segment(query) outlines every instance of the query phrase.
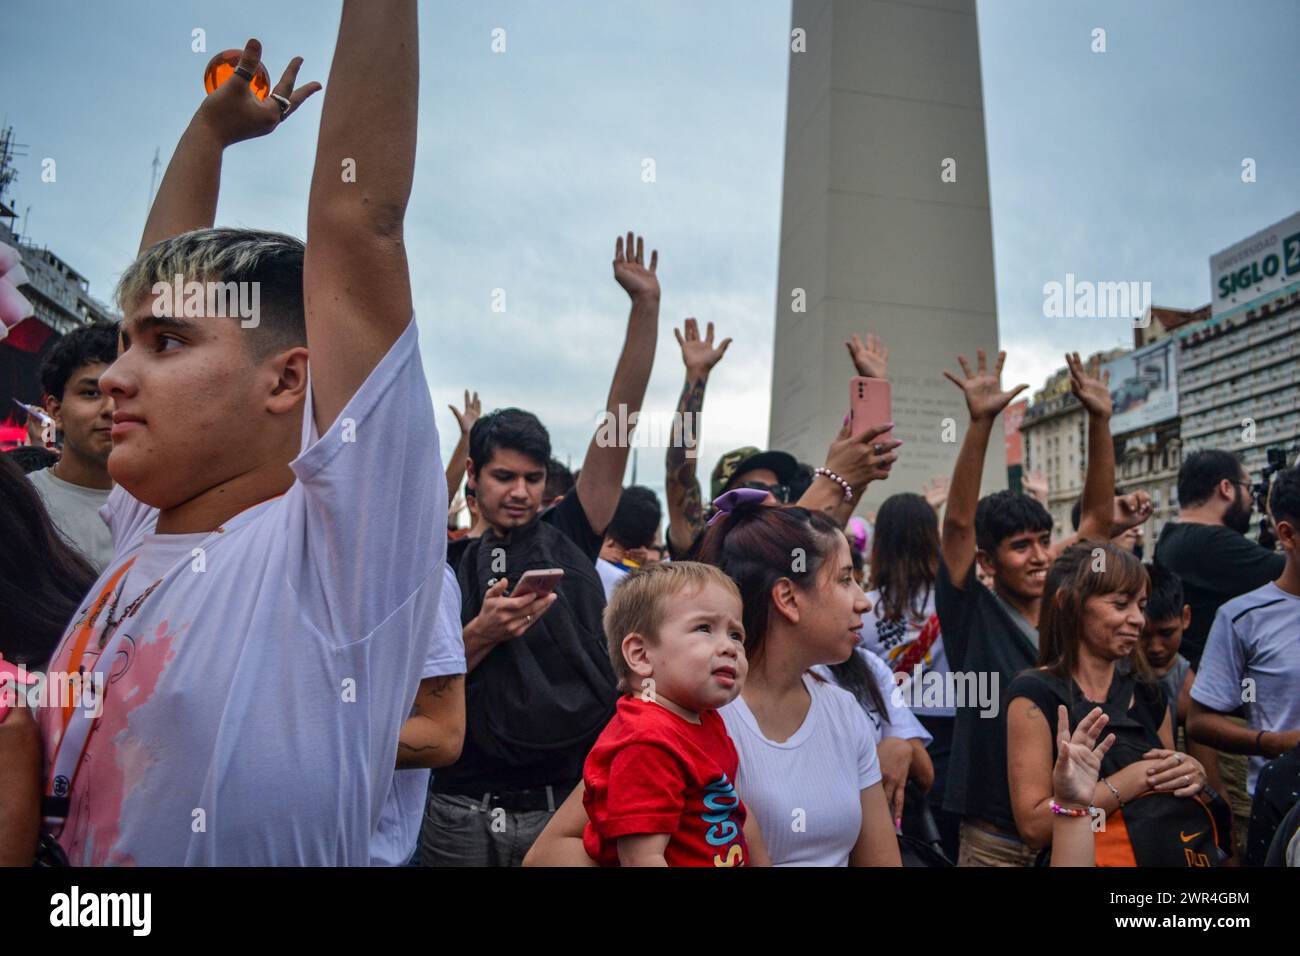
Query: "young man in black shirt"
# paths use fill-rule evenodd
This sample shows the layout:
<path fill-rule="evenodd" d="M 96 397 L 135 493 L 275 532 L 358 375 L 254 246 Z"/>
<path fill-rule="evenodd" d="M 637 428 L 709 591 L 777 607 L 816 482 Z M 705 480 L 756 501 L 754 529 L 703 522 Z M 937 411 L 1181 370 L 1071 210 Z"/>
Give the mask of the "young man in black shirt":
<path fill-rule="evenodd" d="M 1026 385 L 1003 392 L 999 381 L 1006 353 L 1000 353 L 991 372 L 981 349 L 975 372 L 960 355 L 963 378 L 944 372 L 964 393 L 971 420 L 955 465 L 942 531 L 935 603 L 952 672 L 983 674 L 996 695 L 996 712 L 990 715 L 973 700 L 944 701 L 958 707 L 944 808 L 962 817 L 959 866 L 1031 866 L 1036 854 L 1019 838 L 1008 793 L 1005 720 L 1001 700 L 1014 675 L 1035 665 L 1038 654 L 1038 617 L 1045 579 L 1052 557 L 1052 517 L 1040 503 L 1024 494 L 1004 491 L 979 499 L 979 482 L 994 419 Z M 1111 401 L 1106 382 L 1094 372 L 1088 373 L 1077 354 L 1068 357 L 1072 390 L 1089 412 L 1089 449 L 1080 538 L 1099 539 L 1117 533 L 1114 497 L 1114 451 L 1109 429 Z M 994 581 L 992 590 L 978 583 L 976 561 Z M 1145 520 L 1150 507 L 1135 508 L 1124 520 Z"/>
<path fill-rule="evenodd" d="M 466 658 L 466 737 L 460 761 L 433 777 L 421 837 L 422 865 L 519 865 L 538 833 L 581 778 L 585 755 L 613 712 L 617 692 L 602 630 L 604 591 L 594 564 L 621 494 L 630 441 L 608 441 L 609 427 L 597 428 L 573 490 L 543 513 L 542 503 L 551 453 L 549 436 L 534 414 L 509 408 L 481 417 L 470 431 L 467 475 L 487 531 L 464 546 L 458 566 Z M 627 334 L 607 400 L 609 421 L 635 421 L 643 400 L 655 353 L 660 291 L 656 275 L 657 251 L 645 258 L 642 239 L 617 240 L 613 275 L 632 300 Z M 561 569 L 565 575 L 553 594 L 512 597 L 509 590 L 528 569 Z"/>
<path fill-rule="evenodd" d="M 1280 577 L 1286 564 L 1284 554 L 1265 548 L 1245 537 L 1250 527 L 1253 504 L 1248 474 L 1234 454 L 1218 450 L 1202 450 L 1189 455 L 1180 466 L 1177 486 L 1180 510 L 1178 520 L 1163 527 L 1154 552 L 1154 562 L 1179 575 L 1192 615 L 1180 651 L 1196 671 L 1218 608 L 1227 601 L 1256 589 Z"/>

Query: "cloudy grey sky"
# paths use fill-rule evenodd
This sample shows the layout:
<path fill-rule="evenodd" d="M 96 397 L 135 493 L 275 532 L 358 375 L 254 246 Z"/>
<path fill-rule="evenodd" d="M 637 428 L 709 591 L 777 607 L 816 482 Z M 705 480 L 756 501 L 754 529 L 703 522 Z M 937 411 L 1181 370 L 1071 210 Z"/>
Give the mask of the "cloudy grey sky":
<path fill-rule="evenodd" d="M 516 404 L 536 411 L 550 427 L 557 455 L 579 463 L 605 395 L 626 320 L 627 302 L 609 269 L 615 234 L 634 227 L 659 248 L 663 301 L 659 349 L 646 408 L 671 412 L 683 374 L 670 325 L 691 314 L 737 340 L 710 384 L 701 458 L 708 469 L 723 450 L 767 438 L 791 4 L 786 0 L 607 2 L 568 0 L 466 0 L 421 4 L 421 122 L 417 177 L 407 228 L 425 360 L 447 453 L 456 427 L 446 407 L 466 386 L 479 389 L 488 407 Z M 1086 351 L 1130 341 L 1122 322 L 1043 319 L 1042 285 L 1069 272 L 1097 280 L 1149 280 L 1156 303 L 1194 308 L 1209 300 L 1209 255 L 1300 208 L 1300 132 L 1295 105 L 1300 5 L 1291 0 L 1175 0 L 1062 2 L 985 0 L 978 5 L 993 215 L 1000 334 L 1012 379 L 1041 384 L 1067 345 Z M 139 240 L 156 146 L 164 164 L 202 94 L 201 72 L 210 54 L 258 35 L 274 80 L 292 54 L 307 58 L 301 78 L 325 80 L 338 20 L 338 2 L 4 1 L 7 43 L 0 69 L 0 114 L 29 148 L 14 195 L 20 214 L 31 204 L 28 237 L 51 247 L 90 278 L 93 292 L 105 300 Z M 271 136 L 228 151 L 218 223 L 281 229 L 302 236 L 320 95 Z M 641 453 L 638 479 L 662 487 L 662 450 Z M 206 29 L 208 53 L 191 52 L 191 30 Z M 57 182 L 41 183 L 40 161 L 57 160 Z M 1256 159 L 1257 183 L 1240 182 L 1244 157 Z M 1089 49 L 1094 27 L 1108 31 L 1105 54 Z M 491 31 L 506 30 L 506 53 L 493 53 Z M 655 159 L 656 182 L 641 181 L 644 158 Z M 497 288 L 506 290 L 506 313 L 490 309 Z"/>

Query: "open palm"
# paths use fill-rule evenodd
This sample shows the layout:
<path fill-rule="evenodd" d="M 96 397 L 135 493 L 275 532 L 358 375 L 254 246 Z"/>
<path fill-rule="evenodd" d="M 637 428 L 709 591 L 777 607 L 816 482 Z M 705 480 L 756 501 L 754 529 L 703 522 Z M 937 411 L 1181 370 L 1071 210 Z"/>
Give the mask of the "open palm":
<path fill-rule="evenodd" d="M 701 340 L 697 319 L 690 317 L 685 320 L 683 331 L 674 329 L 674 333 L 681 348 L 683 362 L 689 373 L 707 373 L 720 361 L 732 341 L 731 337 L 724 339 L 714 348 L 714 325 L 711 321 L 707 323 L 706 336 Z"/>
<path fill-rule="evenodd" d="M 958 355 L 958 361 L 966 378 L 960 379 L 946 370 L 943 374 L 963 391 L 972 420 L 992 420 L 1022 391 L 1029 387 L 1023 383 L 1008 391 L 1002 391 L 1000 378 L 1005 360 L 1006 352 L 998 352 L 995 368 L 991 372 L 987 369 L 985 352 L 981 348 L 977 353 L 977 367 L 973 372 L 965 355 Z"/>
<path fill-rule="evenodd" d="M 637 237 L 629 230 L 626 240 L 626 248 L 622 235 L 616 241 L 616 250 L 613 264 L 615 279 L 633 300 L 643 296 L 658 296 L 661 290 L 656 274 L 657 264 L 657 250 L 652 250 L 648 267 L 645 263 L 643 237 Z"/>

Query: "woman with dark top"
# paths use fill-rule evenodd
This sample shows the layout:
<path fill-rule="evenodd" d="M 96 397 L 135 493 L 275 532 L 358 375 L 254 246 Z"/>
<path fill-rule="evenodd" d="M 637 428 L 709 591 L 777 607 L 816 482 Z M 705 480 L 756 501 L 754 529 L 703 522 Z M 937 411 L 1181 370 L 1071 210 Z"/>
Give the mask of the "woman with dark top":
<path fill-rule="evenodd" d="M 20 467 L 6 456 L 0 454 L 0 653 L 6 661 L 36 669 L 44 667 L 69 621 L 97 576 L 87 560 L 60 537 L 34 487 L 25 477 Z"/>
<path fill-rule="evenodd" d="M 44 668 L 65 627 L 97 576 L 87 561 L 58 535 L 37 491 L 9 455 L 0 455 L 0 866 L 30 866 L 35 854 L 39 827 L 41 746 L 33 714 L 18 700 L 20 675 L 26 670 Z"/>
<path fill-rule="evenodd" d="M 1052 802 L 1052 769 L 1057 756 L 1053 717 L 1064 704 L 1072 729 L 1095 707 L 1101 707 L 1117 740 L 1102 761 L 1101 773 L 1089 808 L 1110 815 L 1139 798 L 1155 793 L 1187 798 L 1202 792 L 1206 772 L 1196 759 L 1174 751 L 1169 712 L 1163 689 L 1152 675 L 1139 647 L 1148 584 L 1146 570 L 1133 554 L 1111 543 L 1092 543 L 1069 547 L 1051 567 L 1045 584 L 1040 619 L 1038 669 L 1020 674 L 1009 687 L 1006 714 L 1008 741 L 1008 774 L 1014 815 L 1021 837 L 1031 846 L 1039 849 L 1051 843 L 1053 816 L 1064 811 Z"/>

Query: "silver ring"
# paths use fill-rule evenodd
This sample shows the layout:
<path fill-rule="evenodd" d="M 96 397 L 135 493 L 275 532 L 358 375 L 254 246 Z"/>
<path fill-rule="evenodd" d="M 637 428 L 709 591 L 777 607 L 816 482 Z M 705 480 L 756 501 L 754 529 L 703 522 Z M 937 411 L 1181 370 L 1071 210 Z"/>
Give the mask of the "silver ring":
<path fill-rule="evenodd" d="M 269 96 L 276 101 L 279 106 L 282 118 L 289 111 L 292 105 L 289 99 L 277 93 L 272 92 Z"/>
<path fill-rule="evenodd" d="M 532 615 L 530 614 L 526 616 L 526 623 L 531 624 L 532 619 Z"/>
<path fill-rule="evenodd" d="M 1176 762 L 1181 763 L 1183 760 L 1183 753 L 1176 753 L 1175 756 Z"/>
<path fill-rule="evenodd" d="M 1190 777 L 1185 775 L 1184 777 L 1185 785 L 1190 785 Z"/>
<path fill-rule="evenodd" d="M 233 72 L 245 80 L 251 83 L 254 78 L 254 74 L 249 70 L 241 65 L 242 66 L 236 66 Z"/>
<path fill-rule="evenodd" d="M 873 451 L 877 454 L 883 453 L 884 447 L 881 443 L 877 443 L 873 445 Z"/>

